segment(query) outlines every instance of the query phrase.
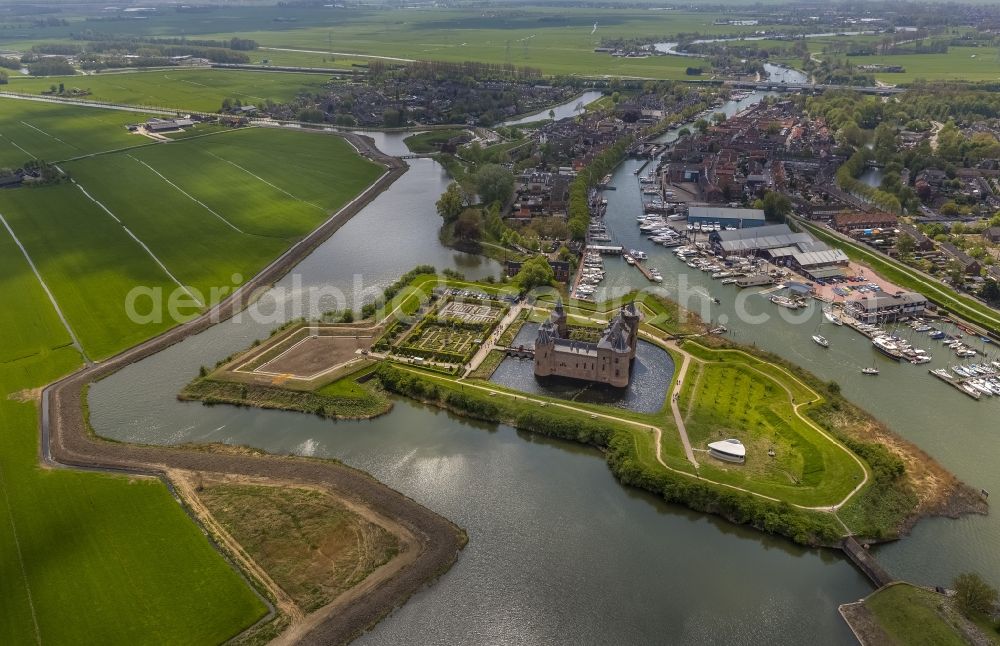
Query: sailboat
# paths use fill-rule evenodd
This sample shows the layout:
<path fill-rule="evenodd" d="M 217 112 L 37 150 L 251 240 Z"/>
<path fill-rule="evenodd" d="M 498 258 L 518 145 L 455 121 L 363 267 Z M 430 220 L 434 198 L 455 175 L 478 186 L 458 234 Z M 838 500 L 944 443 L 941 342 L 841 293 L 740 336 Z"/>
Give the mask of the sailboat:
<path fill-rule="evenodd" d="M 876 366 L 873 360 L 873 366 L 869 367 L 862 368 L 861 372 L 865 375 L 879 375 L 879 370 Z"/>
<path fill-rule="evenodd" d="M 830 344 L 826 338 L 820 334 L 820 329 L 822 325 L 822 319 L 818 324 L 815 332 L 812 336 L 812 340 L 819 345 L 824 348 L 828 348 Z"/>
<path fill-rule="evenodd" d="M 844 323 L 836 313 L 835 314 L 832 305 L 828 305 L 822 308 L 823 314 L 826 319 L 835 325 L 842 326 Z"/>

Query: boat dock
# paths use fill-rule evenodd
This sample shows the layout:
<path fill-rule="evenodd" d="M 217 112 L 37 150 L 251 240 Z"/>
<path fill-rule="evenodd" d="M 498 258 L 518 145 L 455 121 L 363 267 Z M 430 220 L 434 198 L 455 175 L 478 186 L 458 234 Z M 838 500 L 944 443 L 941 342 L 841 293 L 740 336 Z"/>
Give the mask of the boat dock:
<path fill-rule="evenodd" d="M 959 379 L 954 379 L 950 378 L 938 370 L 930 369 L 929 372 L 934 376 L 957 389 L 960 392 L 976 400 L 980 400 L 981 394 L 976 390 L 963 387 L 963 381 Z"/>
<path fill-rule="evenodd" d="M 651 282 L 657 282 L 653 275 L 647 267 L 637 260 L 635 260 L 633 265 L 645 278 Z M 627 257 L 632 257 L 628 254 L 623 254 Z"/>
<path fill-rule="evenodd" d="M 604 255 L 623 255 L 625 250 L 623 246 L 617 245 L 588 245 L 586 248 L 587 251 L 592 251 Z"/>

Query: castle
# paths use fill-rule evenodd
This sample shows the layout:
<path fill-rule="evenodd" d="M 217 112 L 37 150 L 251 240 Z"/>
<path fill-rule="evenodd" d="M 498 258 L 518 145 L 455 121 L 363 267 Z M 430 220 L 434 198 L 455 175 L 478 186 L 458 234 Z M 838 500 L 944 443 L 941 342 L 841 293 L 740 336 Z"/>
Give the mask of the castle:
<path fill-rule="evenodd" d="M 566 313 L 560 300 L 547 321 L 540 325 L 535 343 L 534 372 L 536 376 L 561 376 L 624 387 L 629 385 L 631 373 L 631 364 L 636 352 L 640 315 L 633 302 L 623 306 L 605 329 L 597 343 L 570 340 L 568 336 Z"/>

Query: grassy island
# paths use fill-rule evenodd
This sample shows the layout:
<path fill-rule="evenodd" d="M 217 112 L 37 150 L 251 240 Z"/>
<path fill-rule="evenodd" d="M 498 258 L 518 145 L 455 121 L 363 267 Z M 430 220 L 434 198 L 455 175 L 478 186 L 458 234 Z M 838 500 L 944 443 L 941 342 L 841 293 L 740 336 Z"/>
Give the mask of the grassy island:
<path fill-rule="evenodd" d="M 643 314 L 639 338 L 669 351 L 677 368 L 661 408 L 651 414 L 523 392 L 488 381 L 521 325 L 545 318 L 555 301 L 555 292 L 521 299 L 511 287 L 438 276 L 423 266 L 389 289 L 384 303 L 366 307 L 367 320 L 349 324 L 297 323 L 265 343 L 228 360 L 189 385 L 180 396 L 209 402 L 284 408 L 342 418 L 381 414 L 388 407 L 386 393 L 395 393 L 475 419 L 502 424 L 598 447 L 621 482 L 642 488 L 675 502 L 808 545 L 832 545 L 848 534 L 879 540 L 899 537 L 920 515 L 980 511 L 981 501 L 932 460 L 842 397 L 836 384 L 826 383 L 781 359 L 705 333 L 705 326 L 674 303 L 649 294 L 632 294 L 622 301 L 635 300 Z M 569 322 L 580 335 L 601 327 L 617 312 L 616 304 L 568 301 Z M 739 438 L 747 449 L 746 464 L 725 463 L 708 455 L 707 444 L 725 438 Z M 315 350 L 333 339 L 348 348 L 339 354 L 324 352 L 325 360 L 313 365 Z"/>

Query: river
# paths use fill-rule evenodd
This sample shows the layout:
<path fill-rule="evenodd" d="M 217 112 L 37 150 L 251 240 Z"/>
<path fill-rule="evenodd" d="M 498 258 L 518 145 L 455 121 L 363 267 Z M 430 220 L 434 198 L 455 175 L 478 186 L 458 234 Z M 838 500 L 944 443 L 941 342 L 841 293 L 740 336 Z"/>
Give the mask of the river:
<path fill-rule="evenodd" d="M 595 101 L 603 96 L 603 92 L 596 90 L 589 90 L 562 104 L 543 109 L 535 113 L 503 122 L 501 125 L 506 126 L 518 125 L 553 118 L 557 120 L 578 115 L 584 113 L 586 105 Z M 550 112 L 555 115 L 550 117 Z"/>
<path fill-rule="evenodd" d="M 835 608 L 872 590 L 866 579 L 836 553 L 808 549 L 672 505 L 616 483 L 599 452 L 569 443 L 549 440 L 500 425 L 482 425 L 400 399 L 390 414 L 370 421 L 331 422 L 310 415 L 176 401 L 176 394 L 199 370 L 267 335 L 273 324 L 254 322 L 244 316 L 213 327 L 95 384 L 88 393 L 93 425 L 99 434 L 118 439 L 153 443 L 220 442 L 251 445 L 272 452 L 336 458 L 362 469 L 469 530 L 470 541 L 454 568 L 359 640 L 358 644 L 574 644 L 651 643 L 706 644 L 727 641 L 766 644 L 843 644 L 852 639 Z M 928 379 L 925 368 L 887 365 L 875 380 L 862 381 L 856 369 L 873 361 L 867 343 L 843 329 L 824 330 L 833 346 L 824 352 L 807 339 L 812 326 L 764 325 L 743 327 L 731 320 L 737 339 L 779 352 L 825 378 L 839 378 L 846 394 L 919 444 L 974 485 L 1000 490 L 1000 478 L 990 458 L 998 452 L 994 402 L 974 402 Z M 499 273 L 498 264 L 445 249 L 438 241 L 434 202 L 448 181 L 442 168 L 430 160 L 413 160 L 410 171 L 307 258 L 261 300 L 278 321 L 292 316 L 289 293 L 313 286 L 384 286 L 418 263 L 455 268 L 474 278 Z M 879 551 L 895 574 L 936 584 L 971 567 L 1000 580 L 999 531 L 994 519 L 977 518 L 924 522 L 912 538 Z M 620 242 L 650 250 L 671 282 L 688 269 L 664 251 L 639 238 L 635 224 L 639 195 L 630 160 L 615 172 L 618 191 L 609 192 L 608 224 Z M 608 261 L 611 285 L 645 284 L 635 269 Z M 734 295 L 698 272 L 691 279 L 701 290 L 724 297 L 719 314 L 728 312 Z M 385 135 L 384 145 L 398 145 L 403 135 Z"/>

